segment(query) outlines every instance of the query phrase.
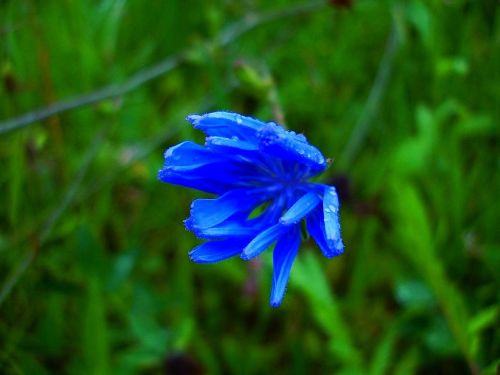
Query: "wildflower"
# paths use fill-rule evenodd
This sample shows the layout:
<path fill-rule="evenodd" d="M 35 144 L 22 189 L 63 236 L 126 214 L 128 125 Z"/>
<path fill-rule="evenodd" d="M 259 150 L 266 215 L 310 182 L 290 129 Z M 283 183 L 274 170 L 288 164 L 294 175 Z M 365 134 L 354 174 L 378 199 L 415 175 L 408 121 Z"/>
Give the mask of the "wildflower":
<path fill-rule="evenodd" d="M 329 258 L 342 254 L 344 248 L 340 233 L 338 196 L 334 187 L 308 181 L 312 177 L 325 170 L 327 162 L 319 150 L 308 143 L 304 136 L 285 129 L 273 122 L 264 123 L 256 119 L 229 112 L 214 112 L 203 115 L 191 115 L 186 118 L 195 128 L 203 131 L 207 136 L 205 146 L 187 141 L 166 150 L 164 167 L 159 172 L 159 179 L 164 182 L 196 189 L 216 195 L 214 199 L 197 199 L 192 202 L 190 216 L 185 222 L 186 227 L 198 237 L 207 241 L 193 249 L 189 255 L 193 261 L 201 263 L 217 262 L 236 255 L 246 260 L 256 257 L 274 243 L 273 258 L 273 277 L 270 304 L 275 307 L 281 304 L 292 265 L 298 252 L 301 240 L 301 222 L 305 220 L 306 228 L 325 256 Z"/>

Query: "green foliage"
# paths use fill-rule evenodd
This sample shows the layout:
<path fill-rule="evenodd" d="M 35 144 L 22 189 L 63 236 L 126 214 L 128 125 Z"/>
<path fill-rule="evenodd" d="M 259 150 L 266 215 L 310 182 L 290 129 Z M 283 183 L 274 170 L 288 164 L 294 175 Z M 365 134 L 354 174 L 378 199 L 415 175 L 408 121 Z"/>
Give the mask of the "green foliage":
<path fill-rule="evenodd" d="M 499 8 L 496 1 L 378 1 L 354 0 L 351 8 L 337 7 L 334 1 L 179 1 L 145 2 L 137 0 L 69 1 L 6 0 L 0 3 L 0 258 L 0 374 L 97 374 L 178 373 L 405 374 L 450 373 L 496 374 L 500 365 L 500 212 L 500 149 Z M 183 120 L 187 114 L 219 109 L 230 110 L 285 123 L 289 129 L 302 132 L 334 162 L 323 179 L 339 188 L 345 255 L 327 261 L 310 241 L 302 245 L 282 308 L 272 309 L 268 304 L 272 268 L 270 250 L 254 263 L 234 259 L 215 265 L 193 265 L 186 254 L 198 241 L 182 227 L 192 199 L 199 194 L 156 181 L 165 148 L 186 139 L 202 139 Z"/>

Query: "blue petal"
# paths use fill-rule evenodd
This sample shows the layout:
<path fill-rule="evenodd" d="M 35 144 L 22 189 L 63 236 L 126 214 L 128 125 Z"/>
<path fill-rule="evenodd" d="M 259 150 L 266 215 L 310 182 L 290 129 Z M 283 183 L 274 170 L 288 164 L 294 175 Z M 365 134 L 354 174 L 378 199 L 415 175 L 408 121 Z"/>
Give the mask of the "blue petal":
<path fill-rule="evenodd" d="M 326 258 L 330 258 L 343 254 L 343 246 L 336 246 L 330 247 L 326 240 L 325 229 L 323 214 L 323 210 L 319 207 L 314 210 L 308 215 L 306 220 L 307 226 L 308 231 L 315 241 Z"/>
<path fill-rule="evenodd" d="M 277 241 L 273 254 L 273 277 L 270 302 L 273 307 L 277 307 L 281 304 L 286 288 L 292 266 L 298 252 L 300 244 L 300 235 L 298 227 L 294 226 L 289 232 L 284 235 Z"/>
<path fill-rule="evenodd" d="M 191 216 L 188 220 L 192 228 L 204 229 L 209 228 L 221 223 L 236 213 L 246 211 L 258 206 L 270 198 L 272 194 L 269 190 L 259 189 L 238 189 L 232 190 L 215 199 L 198 199 L 194 201 L 191 206 Z"/>
<path fill-rule="evenodd" d="M 231 216 L 220 224 L 207 228 L 201 228 L 193 226 L 190 219 L 185 221 L 187 229 L 193 231 L 198 238 L 209 239 L 223 239 L 231 237 L 239 238 L 246 237 L 252 238 L 267 228 L 275 224 L 281 214 L 284 206 L 284 202 L 281 195 L 272 202 L 263 213 L 256 217 L 248 219 L 249 214 L 254 210 L 243 211 Z"/>
<path fill-rule="evenodd" d="M 200 228 L 202 229 L 194 228 L 192 229 L 198 238 L 207 239 L 225 239 L 230 237 L 235 238 L 251 238 L 255 236 L 259 233 L 260 229 L 257 227 L 234 222 L 225 222 L 220 225 L 209 228 Z"/>
<path fill-rule="evenodd" d="M 318 173 L 322 171 L 326 168 L 326 161 L 324 157 L 318 149 L 308 143 L 306 138 L 302 135 L 299 135 L 294 132 L 285 130 L 280 126 L 274 123 L 268 123 L 259 130 L 257 135 L 260 149 L 265 152 L 282 159 L 295 161 L 303 164 L 311 169 L 312 173 Z"/>
<path fill-rule="evenodd" d="M 195 169 L 217 162 L 224 161 L 228 157 L 224 155 L 216 153 L 211 150 L 192 142 L 186 141 L 167 149 L 164 155 L 165 157 L 165 167 L 175 171 L 183 171 Z"/>
<path fill-rule="evenodd" d="M 190 258 L 195 262 L 200 263 L 214 263 L 231 257 L 239 254 L 248 242 L 248 240 L 244 240 L 226 239 L 228 240 L 206 242 L 193 249 L 189 254 Z"/>
<path fill-rule="evenodd" d="M 251 211 L 245 211 L 239 212 L 231 216 L 224 221 L 216 225 L 206 228 L 202 228 L 194 226 L 190 218 L 185 221 L 186 228 L 191 231 L 193 231 L 198 238 L 217 240 L 233 237 L 238 238 L 246 237 L 251 238 L 255 237 L 261 230 L 257 227 L 253 225 L 249 225 L 249 223 L 246 219 Z"/>
<path fill-rule="evenodd" d="M 228 138 L 237 137 L 243 140 L 256 141 L 256 131 L 262 127 L 264 123 L 258 120 L 235 113 L 219 111 L 220 112 L 214 112 L 203 115 L 191 115 L 186 118 L 197 129 L 199 129 L 209 136 L 218 136 Z"/>
<path fill-rule="evenodd" d="M 241 140 L 235 137 L 229 138 L 222 137 L 216 136 L 211 136 L 206 138 L 206 142 L 207 146 L 211 149 L 217 150 L 219 152 L 232 152 L 245 153 L 245 155 L 255 155 L 254 151 L 258 151 L 259 149 L 258 145 L 247 141 Z"/>
<path fill-rule="evenodd" d="M 159 171 L 158 178 L 164 182 L 183 186 L 215 194 L 222 194 L 232 189 L 262 184 L 262 179 L 260 174 L 255 171 L 252 167 L 247 168 L 243 166 L 239 166 L 228 161 L 226 162 L 216 163 L 191 170 L 177 171 L 169 167 L 167 167 Z"/>
<path fill-rule="evenodd" d="M 208 179 L 196 174 L 194 175 L 186 173 L 173 171 L 167 168 L 161 169 L 158 174 L 158 178 L 163 182 L 172 184 L 179 185 L 213 194 L 221 194 L 226 191 L 230 189 L 231 185 Z"/>
<path fill-rule="evenodd" d="M 325 228 L 325 235 L 328 246 L 330 248 L 336 249 L 338 251 L 343 251 L 343 245 L 340 231 L 339 214 L 339 202 L 337 193 L 334 187 L 327 186 L 325 190 L 323 198 L 323 209 Z"/>
<path fill-rule="evenodd" d="M 288 228 L 279 224 L 277 224 L 262 232 L 258 235 L 244 248 L 242 253 L 241 258 L 245 260 L 249 260 L 254 257 L 257 256 L 265 250 L 283 234 Z"/>
<path fill-rule="evenodd" d="M 216 170 L 220 173 L 229 174 L 231 169 L 236 169 L 230 159 L 223 155 L 214 152 L 192 142 L 184 142 L 166 150 L 165 155 L 165 163 L 164 168 L 159 171 L 158 178 L 163 182 L 180 185 L 212 193 L 221 193 L 228 189 L 232 182 L 228 183 L 227 179 L 221 178 L 214 180 L 209 177 L 214 177 L 214 172 L 207 176 L 208 171 Z"/>
<path fill-rule="evenodd" d="M 211 193 L 221 194 L 232 188 L 263 184 L 272 182 L 269 176 L 263 173 L 259 165 L 254 162 L 249 161 L 228 152 L 222 153 L 211 150 L 191 142 L 185 142 L 177 146 L 168 149 L 165 154 L 166 158 L 164 168 L 159 171 L 158 177 L 161 181 L 193 188 Z"/>
<path fill-rule="evenodd" d="M 187 120 L 193 124 L 195 128 L 200 129 L 205 132 L 209 137 L 213 136 L 236 140 L 244 141 L 248 143 L 245 147 L 252 143 L 259 146 L 260 149 L 266 153 L 284 160 L 290 160 L 302 163 L 310 169 L 309 176 L 322 171 L 326 168 L 326 160 L 318 149 L 308 143 L 306 138 L 302 135 L 289 131 L 284 130 L 281 126 L 273 122 L 267 123 L 262 122 L 256 119 L 229 112 L 213 112 L 203 115 L 192 115 L 187 117 Z"/>
<path fill-rule="evenodd" d="M 270 183 L 275 182 L 277 173 L 276 168 L 277 161 L 271 158 L 266 154 L 261 152 L 256 144 L 238 139 L 234 137 L 232 139 L 221 137 L 212 136 L 206 138 L 206 144 L 209 149 L 219 154 L 227 155 L 231 155 L 234 160 L 242 164 L 248 169 L 252 169 L 255 174 L 255 178 L 261 180 L 266 180 Z"/>
<path fill-rule="evenodd" d="M 297 223 L 314 209 L 318 205 L 321 200 L 315 192 L 309 192 L 296 201 L 280 219 L 280 223 L 284 225 L 296 224 Z"/>
<path fill-rule="evenodd" d="M 249 219 L 249 223 L 257 223 L 261 229 L 267 228 L 272 225 L 276 223 L 278 219 L 281 215 L 285 206 L 285 197 L 281 194 L 276 197 L 263 213 L 257 217 L 250 220 Z"/>

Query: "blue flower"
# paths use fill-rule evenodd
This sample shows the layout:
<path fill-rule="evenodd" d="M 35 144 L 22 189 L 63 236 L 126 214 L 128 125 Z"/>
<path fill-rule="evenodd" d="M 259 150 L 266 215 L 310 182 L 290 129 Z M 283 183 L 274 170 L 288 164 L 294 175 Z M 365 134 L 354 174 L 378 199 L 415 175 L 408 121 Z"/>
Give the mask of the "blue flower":
<path fill-rule="evenodd" d="M 239 254 L 243 260 L 253 259 L 273 244 L 273 276 L 270 302 L 273 307 L 281 305 L 293 262 L 298 252 L 301 241 L 301 222 L 305 220 L 307 230 L 325 256 L 329 258 L 342 254 L 344 248 L 340 233 L 338 196 L 334 187 L 308 181 L 312 177 L 324 171 L 327 166 L 327 161 L 318 149 L 308 143 L 304 136 L 284 129 L 274 122 L 265 123 L 255 119 L 230 112 L 215 112 L 202 115 L 191 115 L 186 118 L 195 128 L 203 131 L 207 137 L 204 146 L 189 141 L 181 143 L 166 150 L 164 167 L 159 172 L 159 179 L 164 182 L 197 189 L 217 196 L 211 199 L 197 199 L 192 202 L 190 216 L 185 222 L 186 227 L 198 237 L 207 241 L 192 250 L 189 255 L 193 261 L 201 263 L 217 262 Z"/>

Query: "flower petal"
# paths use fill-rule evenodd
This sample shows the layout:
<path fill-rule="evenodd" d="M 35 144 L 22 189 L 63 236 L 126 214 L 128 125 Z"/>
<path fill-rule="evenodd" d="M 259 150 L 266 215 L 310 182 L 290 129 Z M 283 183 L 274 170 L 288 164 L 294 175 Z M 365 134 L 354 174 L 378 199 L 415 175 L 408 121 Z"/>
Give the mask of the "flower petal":
<path fill-rule="evenodd" d="M 239 254 L 248 242 L 248 240 L 243 240 L 228 239 L 220 241 L 212 241 L 201 244 L 192 250 L 189 254 L 190 258 L 195 262 L 200 263 L 214 263 L 231 257 Z"/>
<path fill-rule="evenodd" d="M 180 185 L 212 193 L 220 194 L 225 191 L 234 183 L 234 179 L 229 180 L 221 177 L 226 177 L 232 173 L 240 173 L 241 167 L 231 159 L 221 154 L 218 154 L 193 142 L 185 142 L 170 148 L 165 153 L 165 161 L 164 168 L 159 171 L 158 178 L 163 182 Z M 213 173 L 214 169 L 217 173 Z"/>
<path fill-rule="evenodd" d="M 326 167 L 326 160 L 320 151 L 316 148 L 308 143 L 304 136 L 291 131 L 287 131 L 277 124 L 273 123 L 267 123 L 257 132 L 259 146 L 262 151 L 284 160 L 291 160 L 303 164 L 311 169 L 311 175 L 323 171 Z"/>
<path fill-rule="evenodd" d="M 325 257 L 329 258 L 337 256 L 343 254 L 343 247 L 330 247 L 326 240 L 324 220 L 323 219 L 323 210 L 319 207 L 314 210 L 308 215 L 306 220 L 307 226 L 308 231 L 317 244 L 320 249 Z"/>
<path fill-rule="evenodd" d="M 241 258 L 245 260 L 249 260 L 263 252 L 287 230 L 287 227 L 280 224 L 277 224 L 271 227 L 270 227 L 256 236 L 242 251 Z"/>
<path fill-rule="evenodd" d="M 228 138 L 236 137 L 243 140 L 256 141 L 256 131 L 262 127 L 264 123 L 256 119 L 235 113 L 220 111 L 201 115 L 191 115 L 186 118 L 192 125 L 193 123 L 194 128 L 202 130 L 207 136 L 218 136 Z"/>
<path fill-rule="evenodd" d="M 334 249 L 339 252 L 342 252 L 344 247 L 342 242 L 340 230 L 339 215 L 339 202 L 337 193 L 335 188 L 328 186 L 325 190 L 323 197 L 323 210 L 325 229 L 325 235 L 327 243 L 329 248 Z"/>
<path fill-rule="evenodd" d="M 220 154 L 193 142 L 187 141 L 167 149 L 164 155 L 165 157 L 165 168 L 177 171 L 182 171 L 196 169 L 202 166 L 223 161 L 228 159 L 227 155 Z"/>
<path fill-rule="evenodd" d="M 200 228 L 192 225 L 190 219 L 186 220 L 185 224 L 188 230 L 193 231 L 198 238 L 216 240 L 230 238 L 253 238 L 261 231 L 260 227 L 245 219 L 251 213 L 247 211 L 245 212 L 237 213 L 219 224 L 206 228 Z"/>
<path fill-rule="evenodd" d="M 288 210 L 279 220 L 280 224 L 287 225 L 295 224 L 297 223 L 308 214 L 319 204 L 321 200 L 315 192 L 309 192 L 296 201 Z"/>
<path fill-rule="evenodd" d="M 194 201 L 191 206 L 191 215 L 188 221 L 190 227 L 202 229 L 209 228 L 221 223 L 236 213 L 246 211 L 258 206 L 269 198 L 271 194 L 269 190 L 261 189 L 237 189 L 229 191 L 216 199 L 198 199 Z"/>
<path fill-rule="evenodd" d="M 225 152 L 227 156 L 227 152 L 246 152 L 246 155 L 254 156 L 256 154 L 254 152 L 259 150 L 258 145 L 247 141 L 241 140 L 235 137 L 229 138 L 222 137 L 216 136 L 211 136 L 206 138 L 206 145 L 211 149 L 216 150 L 220 152 Z"/>
<path fill-rule="evenodd" d="M 250 223 L 257 223 L 262 230 L 271 226 L 275 224 L 282 213 L 285 206 L 285 197 L 281 194 L 276 197 L 262 214 L 256 217 L 249 220 Z"/>
<path fill-rule="evenodd" d="M 244 237 L 253 238 L 265 229 L 275 224 L 282 212 L 284 204 L 284 201 L 280 195 L 266 208 L 264 212 L 257 216 L 250 219 L 247 218 L 253 210 L 243 211 L 231 216 L 220 224 L 207 228 L 193 227 L 189 219 L 185 221 L 187 229 L 193 231 L 198 238 L 209 239 L 223 239 L 231 237 L 239 238 Z"/>
<path fill-rule="evenodd" d="M 230 189 L 231 185 L 225 184 L 219 181 L 215 181 L 208 179 L 196 174 L 179 172 L 173 171 L 167 168 L 161 169 L 158 174 L 158 179 L 163 182 L 195 189 L 209 193 L 214 194 L 221 194 Z"/>
<path fill-rule="evenodd" d="M 284 235 L 277 241 L 273 254 L 273 276 L 270 303 L 272 307 L 277 307 L 281 304 L 286 288 L 292 266 L 298 252 L 300 244 L 300 233 L 297 226 L 293 226 L 289 232 Z"/>
<path fill-rule="evenodd" d="M 236 154 L 227 152 L 218 152 L 196 144 L 191 142 L 184 142 L 176 146 L 169 148 L 165 153 L 165 163 L 164 168 L 159 171 L 158 178 L 163 182 L 180 185 L 212 193 L 221 194 L 232 188 L 244 187 L 244 186 L 269 184 L 271 181 L 269 176 L 263 175 L 261 170 L 257 164 L 240 157 Z"/>

